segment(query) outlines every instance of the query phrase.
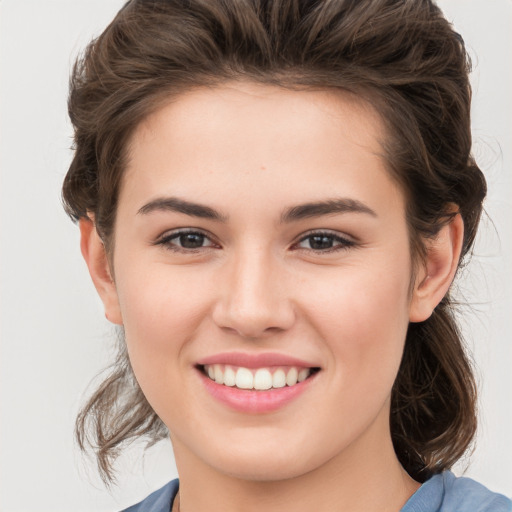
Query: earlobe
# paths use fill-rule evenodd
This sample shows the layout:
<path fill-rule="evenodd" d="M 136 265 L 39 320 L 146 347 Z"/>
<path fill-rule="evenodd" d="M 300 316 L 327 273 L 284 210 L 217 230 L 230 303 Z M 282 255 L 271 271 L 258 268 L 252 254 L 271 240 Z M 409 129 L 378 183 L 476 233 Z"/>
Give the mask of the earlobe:
<path fill-rule="evenodd" d="M 122 319 L 116 287 L 115 283 L 113 279 L 104 245 L 100 237 L 97 232 L 94 221 L 90 218 L 81 218 L 79 224 L 81 235 L 81 251 L 96 289 L 104 305 L 106 318 L 113 323 L 122 325 Z"/>
<path fill-rule="evenodd" d="M 460 214 L 456 214 L 439 232 L 435 239 L 427 241 L 427 252 L 426 261 L 417 275 L 411 300 L 409 318 L 410 322 L 420 322 L 429 318 L 435 308 L 447 293 L 455 275 L 458 265 L 462 247 L 464 231 L 463 221 Z"/>

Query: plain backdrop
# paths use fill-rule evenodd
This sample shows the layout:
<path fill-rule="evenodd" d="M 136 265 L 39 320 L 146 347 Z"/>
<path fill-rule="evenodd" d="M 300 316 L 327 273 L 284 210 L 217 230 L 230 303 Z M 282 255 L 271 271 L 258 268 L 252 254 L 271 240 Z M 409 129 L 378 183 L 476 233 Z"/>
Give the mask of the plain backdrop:
<path fill-rule="evenodd" d="M 114 511 L 135 502 L 177 474 L 168 442 L 159 444 L 144 456 L 137 446 L 127 452 L 120 462 L 119 486 L 108 493 L 96 476 L 94 464 L 80 457 L 72 437 L 74 416 L 91 378 L 105 365 L 112 350 L 113 330 L 106 321 L 80 254 L 78 230 L 63 213 L 60 202 L 60 186 L 71 157 L 71 130 L 66 113 L 67 84 L 71 62 L 92 36 L 99 34 L 122 4 L 121 0 L 0 0 L 1 150 L 1 243 L 0 462 L 1 468 L 0 511 L 5 512 L 30 511 L 49 512 Z M 484 221 L 472 264 L 459 282 L 460 293 L 471 306 L 464 309 L 464 331 L 475 354 L 481 392 L 481 423 L 477 447 L 471 459 L 455 468 L 494 489 L 512 496 L 512 176 L 511 90 L 512 8 L 511 0 L 444 0 L 439 3 L 465 39 L 473 60 L 474 108 L 473 112 L 474 150 L 479 165 L 485 169 L 490 189 L 486 207 L 490 219 Z"/>

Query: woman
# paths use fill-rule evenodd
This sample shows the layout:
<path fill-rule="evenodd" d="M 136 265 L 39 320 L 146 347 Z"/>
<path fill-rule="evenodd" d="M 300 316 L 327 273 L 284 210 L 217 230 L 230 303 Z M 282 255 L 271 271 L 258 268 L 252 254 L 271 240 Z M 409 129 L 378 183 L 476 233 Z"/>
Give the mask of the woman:
<path fill-rule="evenodd" d="M 67 212 L 81 224 L 82 250 L 109 320 L 122 327 L 124 335 L 115 372 L 98 388 L 76 423 L 79 443 L 96 445 L 100 470 L 106 479 L 112 478 L 112 463 L 121 445 L 133 438 L 171 438 L 181 482 L 172 482 L 129 510 L 310 510 L 511 510 L 512 502 L 467 479 L 456 479 L 448 470 L 469 448 L 476 428 L 474 379 L 454 317 L 449 290 L 457 270 L 472 247 L 486 190 L 485 179 L 471 156 L 469 66 L 462 41 L 432 2 L 286 0 L 233 2 L 129 1 L 104 33 L 92 43 L 73 73 L 69 106 L 77 149 L 63 187 Z M 89 423 L 95 425 L 94 439 L 86 437 Z"/>

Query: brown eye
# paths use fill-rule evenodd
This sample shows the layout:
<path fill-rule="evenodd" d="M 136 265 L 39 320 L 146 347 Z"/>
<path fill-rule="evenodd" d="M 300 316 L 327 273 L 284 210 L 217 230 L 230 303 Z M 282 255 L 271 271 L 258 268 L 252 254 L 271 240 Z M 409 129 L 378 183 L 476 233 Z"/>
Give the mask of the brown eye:
<path fill-rule="evenodd" d="M 170 233 L 162 237 L 156 244 L 161 245 L 171 250 L 180 252 L 187 251 L 192 251 L 215 246 L 215 245 L 207 235 L 198 231 L 177 231 L 179 232 Z"/>
<path fill-rule="evenodd" d="M 302 238 L 297 245 L 298 248 L 321 252 L 326 252 L 339 250 L 348 248 L 356 244 L 352 241 L 344 238 L 338 235 L 331 233 L 312 233 Z"/>
<path fill-rule="evenodd" d="M 332 236 L 318 235 L 309 237 L 309 244 L 311 249 L 316 250 L 329 249 L 334 246 L 334 240 Z"/>
<path fill-rule="evenodd" d="M 194 249 L 199 248 L 203 246 L 206 238 L 204 235 L 197 233 L 184 233 L 186 234 L 181 234 L 177 237 L 177 241 L 179 241 L 179 245 L 184 248 L 190 249 Z"/>

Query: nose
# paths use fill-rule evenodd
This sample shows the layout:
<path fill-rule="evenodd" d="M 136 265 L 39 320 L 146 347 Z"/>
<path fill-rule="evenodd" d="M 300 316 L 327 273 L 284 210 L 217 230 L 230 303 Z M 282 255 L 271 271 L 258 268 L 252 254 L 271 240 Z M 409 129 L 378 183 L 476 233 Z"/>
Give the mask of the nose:
<path fill-rule="evenodd" d="M 284 331 L 290 328 L 295 320 L 295 314 L 293 306 L 282 267 L 270 254 L 266 254 L 263 250 L 248 250 L 227 262 L 223 270 L 218 292 L 218 299 L 213 309 L 213 320 L 222 329 L 234 332 L 245 339 L 259 339 L 274 333 Z"/>

